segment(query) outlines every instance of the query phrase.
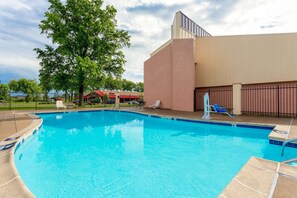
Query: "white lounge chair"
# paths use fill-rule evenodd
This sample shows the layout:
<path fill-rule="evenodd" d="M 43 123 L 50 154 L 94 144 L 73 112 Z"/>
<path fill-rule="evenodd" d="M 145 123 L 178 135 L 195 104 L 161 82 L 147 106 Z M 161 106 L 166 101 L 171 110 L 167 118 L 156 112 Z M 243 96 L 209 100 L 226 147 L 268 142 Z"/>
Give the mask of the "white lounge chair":
<path fill-rule="evenodd" d="M 57 109 L 61 108 L 66 109 L 66 107 L 63 103 L 62 101 L 56 101 L 56 109 Z"/>
<path fill-rule="evenodd" d="M 160 100 L 156 100 L 155 104 L 151 105 L 148 105 L 149 108 L 151 108 L 155 109 L 160 108 L 161 101 Z"/>

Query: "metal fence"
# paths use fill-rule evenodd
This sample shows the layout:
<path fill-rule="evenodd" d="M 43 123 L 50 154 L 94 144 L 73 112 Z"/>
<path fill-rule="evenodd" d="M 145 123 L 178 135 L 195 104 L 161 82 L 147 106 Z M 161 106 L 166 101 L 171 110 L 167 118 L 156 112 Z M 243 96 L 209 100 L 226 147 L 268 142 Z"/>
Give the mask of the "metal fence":
<path fill-rule="evenodd" d="M 297 83 L 292 83 L 288 84 L 277 84 L 255 85 L 243 85 L 241 91 L 241 95 L 242 113 L 249 115 L 265 115 L 281 117 L 297 117 Z"/>
<path fill-rule="evenodd" d="M 114 105 L 113 103 L 109 103 L 105 104 L 98 102 L 99 103 L 93 102 L 87 102 L 85 101 L 83 106 L 79 107 L 78 106 L 77 101 L 74 101 L 69 98 L 66 100 L 64 96 L 62 94 L 58 95 L 52 96 L 53 94 L 51 92 L 51 98 L 50 95 L 46 101 L 43 95 L 34 94 L 31 96 L 26 100 L 26 94 L 20 93 L 10 92 L 7 97 L 3 98 L 3 96 L 0 96 L 0 111 L 7 110 L 34 110 L 51 109 L 55 109 L 56 105 L 56 99 L 60 97 L 63 101 L 64 105 L 68 108 L 94 108 L 113 107 Z M 130 107 L 137 106 L 137 104 L 135 103 L 127 103 L 127 101 L 122 101 L 126 103 L 121 103 L 120 106 L 123 107 Z"/>
<path fill-rule="evenodd" d="M 195 110 L 197 111 L 202 110 L 204 109 L 203 105 L 204 105 L 203 97 L 205 93 L 208 93 L 209 95 L 210 100 L 210 104 L 218 104 L 226 107 L 227 108 L 232 109 L 233 107 L 233 90 L 232 86 L 225 86 L 221 87 L 213 87 L 201 88 L 197 88 L 195 89 L 194 98 L 194 102 Z"/>
<path fill-rule="evenodd" d="M 7 97 L 3 98 L 0 99 L 0 110 L 17 110 L 36 109 L 34 110 L 41 109 L 51 109 L 55 108 L 55 102 L 53 99 L 52 101 L 50 100 L 45 101 L 42 97 L 42 96 L 37 94 L 33 94 L 29 97 L 26 98 L 26 94 L 25 94 L 18 92 L 19 93 L 14 92 L 10 92 Z"/>

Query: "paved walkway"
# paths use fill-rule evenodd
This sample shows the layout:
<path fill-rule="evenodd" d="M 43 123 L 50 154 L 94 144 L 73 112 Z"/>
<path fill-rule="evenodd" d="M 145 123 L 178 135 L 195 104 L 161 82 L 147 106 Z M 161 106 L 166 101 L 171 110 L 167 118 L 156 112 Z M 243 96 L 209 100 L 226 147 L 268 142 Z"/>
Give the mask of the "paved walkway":
<path fill-rule="evenodd" d="M 0 112 L 0 142 L 4 140 L 4 139 L 25 128 L 31 124 L 33 120 L 31 117 L 25 114 L 21 113 L 17 113 L 6 111 L 5 112 L 1 111 Z"/>

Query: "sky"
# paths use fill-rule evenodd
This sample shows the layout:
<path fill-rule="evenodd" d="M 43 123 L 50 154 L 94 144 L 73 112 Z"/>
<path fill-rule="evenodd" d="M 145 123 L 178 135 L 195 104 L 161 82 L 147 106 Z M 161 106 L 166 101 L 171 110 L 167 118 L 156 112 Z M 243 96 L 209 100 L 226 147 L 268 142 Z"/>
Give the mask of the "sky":
<path fill-rule="evenodd" d="M 124 67 L 125 71 L 123 78 L 137 82 L 143 82 L 143 64 L 154 50 L 170 39 L 170 29 L 175 13 L 180 10 L 186 15 L 207 31 L 213 36 L 224 35 L 252 34 L 297 32 L 297 27 L 296 23 L 297 15 L 297 0 L 106 0 L 104 5 L 111 4 L 118 10 L 117 14 L 118 28 L 127 30 L 131 36 L 131 47 L 123 49 L 127 62 Z M 0 82 L 6 83 L 13 79 L 26 78 L 38 80 L 39 62 L 36 58 L 36 53 L 32 50 L 35 48 L 43 48 L 45 44 L 51 44 L 51 41 L 41 34 L 38 26 L 44 15 L 49 5 L 47 0 L 1 0 L 0 7 Z"/>

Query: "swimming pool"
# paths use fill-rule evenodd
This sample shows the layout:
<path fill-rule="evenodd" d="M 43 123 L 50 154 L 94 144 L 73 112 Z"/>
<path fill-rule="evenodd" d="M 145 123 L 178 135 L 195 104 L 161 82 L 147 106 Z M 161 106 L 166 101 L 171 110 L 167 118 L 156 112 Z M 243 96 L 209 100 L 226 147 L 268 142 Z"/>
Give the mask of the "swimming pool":
<path fill-rule="evenodd" d="M 43 125 L 36 134 L 22 144 L 15 152 L 15 164 L 20 175 L 24 182 L 36 197 L 217 197 L 224 188 L 251 156 L 255 156 L 278 161 L 296 157 L 296 148 L 286 148 L 285 156 L 281 158 L 281 146 L 269 144 L 267 136 L 272 129 L 237 127 L 155 118 L 127 112 L 100 111 L 98 112 L 84 112 L 40 114 L 43 120 Z"/>

